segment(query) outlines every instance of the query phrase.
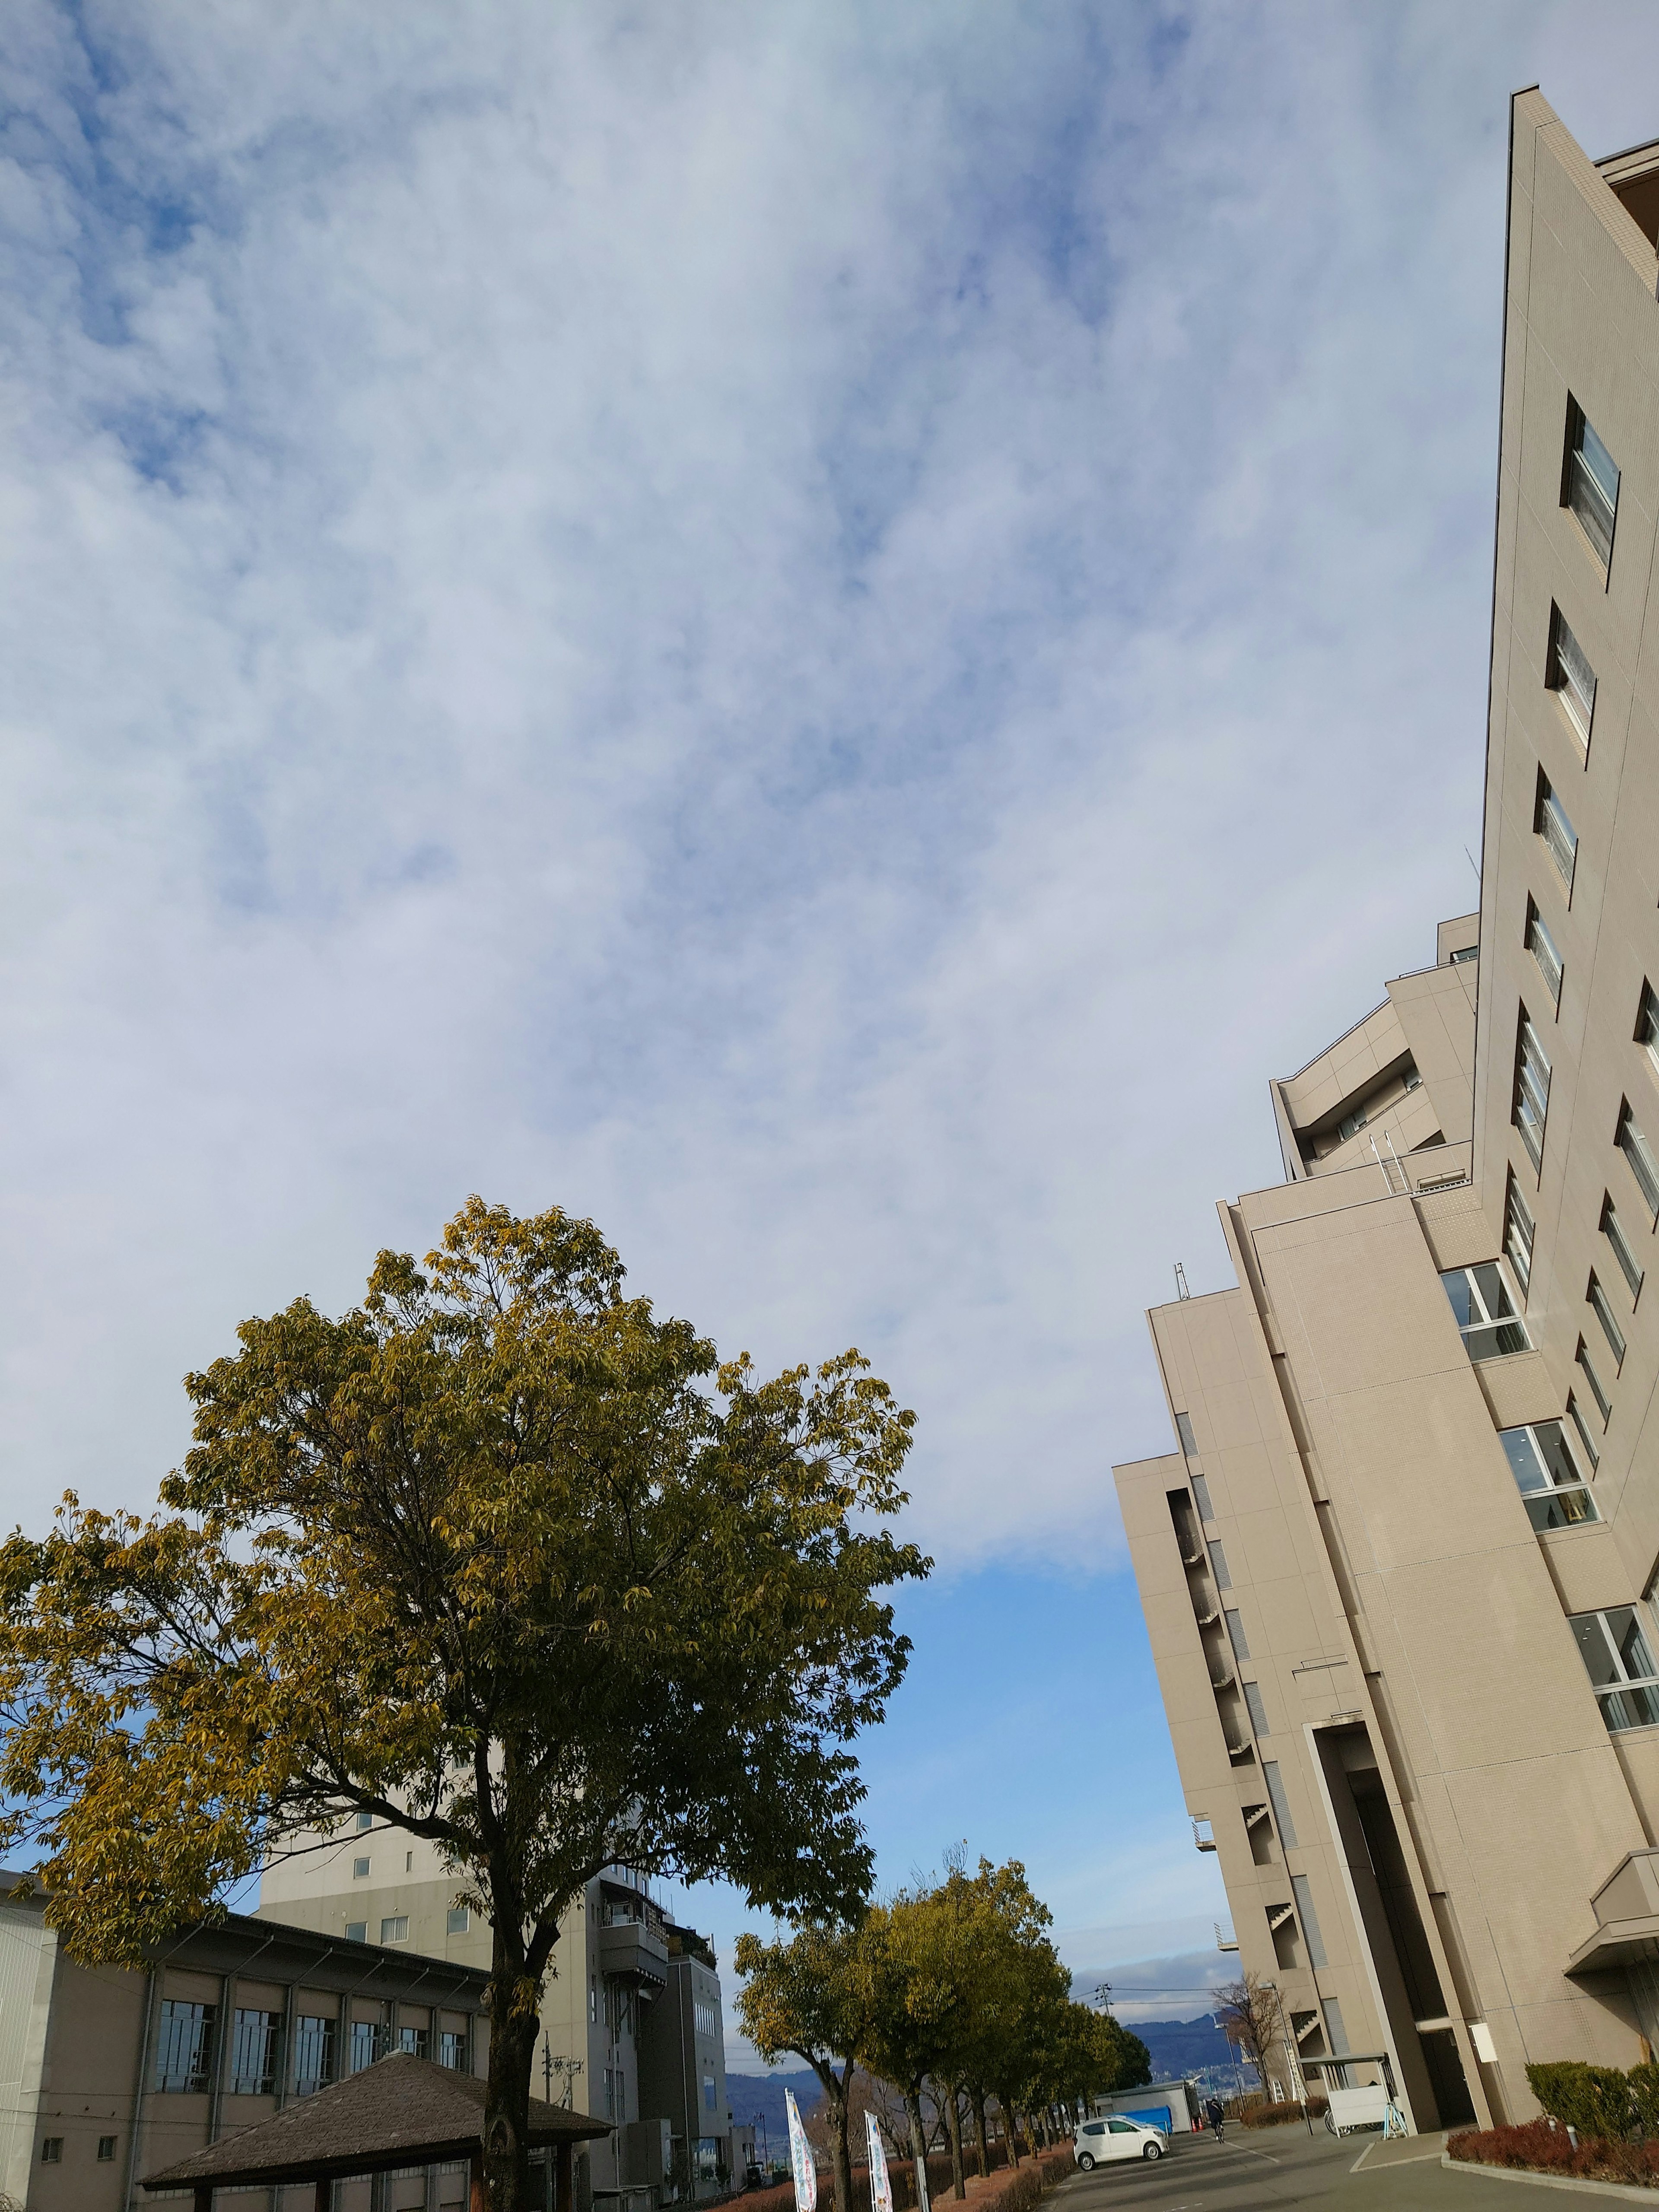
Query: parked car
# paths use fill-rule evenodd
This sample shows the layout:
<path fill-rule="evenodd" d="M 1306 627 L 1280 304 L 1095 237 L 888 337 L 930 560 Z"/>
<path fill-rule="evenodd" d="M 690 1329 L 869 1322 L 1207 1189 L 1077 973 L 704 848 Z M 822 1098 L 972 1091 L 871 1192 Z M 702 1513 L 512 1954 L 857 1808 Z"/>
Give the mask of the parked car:
<path fill-rule="evenodd" d="M 1086 2172 L 1097 2164 L 1112 2160 L 1139 2158 L 1151 2162 L 1164 2155 L 1167 2143 L 1158 2129 L 1126 2118 L 1115 2117 L 1083 2123 L 1078 2129 L 1074 2144 L 1076 2166 Z"/>

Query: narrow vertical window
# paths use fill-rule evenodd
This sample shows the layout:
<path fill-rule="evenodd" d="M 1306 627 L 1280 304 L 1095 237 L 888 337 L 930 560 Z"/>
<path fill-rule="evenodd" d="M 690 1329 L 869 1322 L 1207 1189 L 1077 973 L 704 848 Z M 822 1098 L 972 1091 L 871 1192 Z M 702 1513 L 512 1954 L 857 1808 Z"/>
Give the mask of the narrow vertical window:
<path fill-rule="evenodd" d="M 1232 1587 L 1223 1544 L 1218 1540 L 1211 1540 L 1207 1546 L 1212 1571 L 1218 1588 L 1224 1589 Z"/>
<path fill-rule="evenodd" d="M 1604 1430 L 1610 1419 L 1611 1402 L 1591 1361 L 1584 1338 L 1581 1335 L 1578 1340 L 1575 1358 L 1576 1363 L 1590 1392 L 1591 1396 L 1598 1409 Z"/>
<path fill-rule="evenodd" d="M 1547 1112 L 1551 1067 L 1537 1033 L 1523 1005 L 1518 1016 L 1512 1118 L 1534 1169 L 1540 1170 Z"/>
<path fill-rule="evenodd" d="M 1601 1326 L 1613 1358 L 1615 1374 L 1621 1370 L 1626 1350 L 1626 1340 L 1604 1287 L 1593 1270 L 1589 1278 L 1586 1297 Z"/>
<path fill-rule="evenodd" d="M 1588 749 L 1591 734 L 1596 686 L 1595 673 L 1560 610 L 1552 605 L 1546 684 L 1556 693 L 1581 743 Z"/>
<path fill-rule="evenodd" d="M 1622 1100 L 1616 1132 L 1616 1142 L 1626 1159 L 1654 1221 L 1659 1224 L 1659 1161 L 1634 1118 L 1627 1100 Z"/>
<path fill-rule="evenodd" d="M 1620 473 L 1610 453 L 1576 401 L 1569 398 L 1561 503 L 1577 517 L 1604 570 L 1609 568 L 1614 533 Z"/>
<path fill-rule="evenodd" d="M 1200 1516 L 1205 1522 L 1213 1522 L 1215 1516 L 1206 1477 L 1194 1471 L 1190 1476 L 1191 1487 Z"/>
<path fill-rule="evenodd" d="M 1176 1413 L 1175 1417 L 1181 1450 L 1189 1458 L 1199 1456 L 1194 1429 L 1188 1413 L 1183 1411 Z"/>
<path fill-rule="evenodd" d="M 1296 1848 L 1297 1840 L 1278 1761 L 1264 1761 L 1262 1767 L 1263 1776 L 1281 1844 L 1286 1847 Z"/>
<path fill-rule="evenodd" d="M 1292 1875 L 1291 1886 L 1310 1966 L 1316 1968 L 1326 1966 L 1328 1961 L 1317 1917 L 1314 1909 L 1310 1881 L 1305 1875 Z"/>
<path fill-rule="evenodd" d="M 1575 1394 L 1570 1393 L 1567 1402 L 1567 1413 L 1593 1471 L 1599 1464 L 1599 1449 Z"/>
<path fill-rule="evenodd" d="M 1640 997 L 1635 1036 L 1646 1050 L 1656 1068 L 1659 1072 L 1659 1002 L 1650 983 L 1644 979 Z"/>
<path fill-rule="evenodd" d="M 1508 1172 L 1505 1212 L 1504 1250 L 1523 1297 L 1528 1291 L 1534 1233 L 1533 1219 L 1519 1187 L 1512 1168 Z"/>
<path fill-rule="evenodd" d="M 1563 964 L 1558 950 L 1534 902 L 1529 897 L 1527 903 L 1524 946 L 1532 954 L 1542 976 L 1552 1003 L 1559 1010 L 1563 976 Z"/>
<path fill-rule="evenodd" d="M 1600 1227 L 1627 1283 L 1634 1303 L 1639 1298 L 1644 1273 L 1637 1257 L 1635 1250 L 1618 1214 L 1614 1202 L 1610 1194 L 1604 1193 Z"/>
<path fill-rule="evenodd" d="M 1255 1682 L 1245 1682 L 1241 1685 L 1253 1728 L 1257 1737 L 1264 1737 L 1271 1734 L 1259 1686 Z"/>
<path fill-rule="evenodd" d="M 1538 777 L 1534 811 L 1534 832 L 1540 837 L 1571 896 L 1575 875 L 1577 838 L 1561 801 L 1540 767 Z"/>
<path fill-rule="evenodd" d="M 1241 1613 L 1234 1608 L 1224 1611 L 1224 1620 L 1235 1658 L 1241 1662 L 1249 1660 L 1250 1655 Z"/>

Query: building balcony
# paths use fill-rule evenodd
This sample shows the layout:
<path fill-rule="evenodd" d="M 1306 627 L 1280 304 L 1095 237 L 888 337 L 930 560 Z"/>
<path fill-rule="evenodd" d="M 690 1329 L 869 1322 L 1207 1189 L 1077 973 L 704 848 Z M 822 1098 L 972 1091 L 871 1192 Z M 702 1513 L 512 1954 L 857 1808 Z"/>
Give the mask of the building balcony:
<path fill-rule="evenodd" d="M 617 1920 L 599 1927 L 599 1970 L 608 1978 L 623 1980 L 648 1990 L 660 1990 L 667 1986 L 668 1946 L 661 1929 L 639 1921 Z"/>

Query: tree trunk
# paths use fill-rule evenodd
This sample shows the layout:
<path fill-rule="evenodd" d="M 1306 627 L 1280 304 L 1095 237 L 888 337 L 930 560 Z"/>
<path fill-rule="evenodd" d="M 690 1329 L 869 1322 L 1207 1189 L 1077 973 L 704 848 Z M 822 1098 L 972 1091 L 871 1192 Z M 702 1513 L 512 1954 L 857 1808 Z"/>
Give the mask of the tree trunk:
<path fill-rule="evenodd" d="M 819 2065 L 815 2060 L 814 2068 L 824 2089 L 829 2126 L 833 2195 L 836 2212 L 854 2212 L 849 2142 L 849 2092 L 854 2067 L 847 2062 L 839 2078 L 830 2065 Z"/>
<path fill-rule="evenodd" d="M 528 2129 L 531 2076 L 539 2026 L 537 1987 L 518 1960 L 509 1955 L 498 1923 L 489 1985 L 489 2068 L 483 2123 L 483 2160 L 487 2212 L 532 2212 L 530 2188 Z"/>
<path fill-rule="evenodd" d="M 945 2110 L 951 2160 L 953 2195 L 957 2201 L 965 2200 L 966 2193 L 963 2153 L 958 2091 L 953 2085 L 949 2091 Z"/>
<path fill-rule="evenodd" d="M 969 2093 L 980 2173 L 982 2178 L 988 2178 L 990 2169 L 986 2113 L 986 2100 L 984 2090 L 976 2088 Z"/>
<path fill-rule="evenodd" d="M 902 2094 L 910 2130 L 912 2154 L 916 2181 L 918 2212 L 931 2212 L 927 2170 L 927 2136 L 923 2123 L 919 2091 L 907 2089 Z"/>
<path fill-rule="evenodd" d="M 1018 2165 L 1018 2145 L 1012 2105 L 1006 2094 L 999 2090 L 998 2098 L 1001 2125 L 1006 2149 L 1006 2164 L 1011 2171 Z"/>

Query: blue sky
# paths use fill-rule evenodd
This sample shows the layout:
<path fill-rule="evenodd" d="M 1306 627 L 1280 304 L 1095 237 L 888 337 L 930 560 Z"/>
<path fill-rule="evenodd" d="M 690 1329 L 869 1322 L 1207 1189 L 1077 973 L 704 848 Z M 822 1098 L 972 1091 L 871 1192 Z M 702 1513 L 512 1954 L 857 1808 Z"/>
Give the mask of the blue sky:
<path fill-rule="evenodd" d="M 1182 1986 L 1220 1897 L 1187 1838 L 1123 1557 L 1108 1468 L 1168 1443 L 1140 1316 L 1182 1259 L 1196 1289 L 1224 1279 L 1212 1201 L 1279 1173 L 1263 1085 L 1340 1031 L 1473 896 L 1486 678 L 1507 94 L 1534 78 L 1595 155 L 1659 131 L 1659 15 L 1635 5 L 790 5 L 284 7 L 15 0 L 2 23 L 0 713 L 6 1249 L 0 1356 L 13 1510 L 34 1528 L 67 1484 L 100 1504 L 144 1504 L 186 1433 L 180 1376 L 298 1290 L 344 1306 L 382 1243 L 424 1248 L 465 1195 L 591 1212 L 657 1301 L 769 1365 L 860 1344 L 919 1416 L 911 1523 L 941 1568 L 909 1607 L 919 1656 L 868 1770 L 883 1879 L 897 1882 L 952 1842 L 1028 1860 L 1078 1965 Z"/>

